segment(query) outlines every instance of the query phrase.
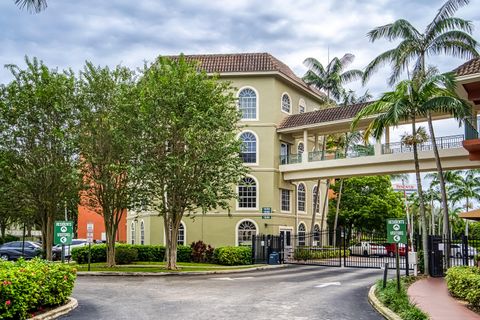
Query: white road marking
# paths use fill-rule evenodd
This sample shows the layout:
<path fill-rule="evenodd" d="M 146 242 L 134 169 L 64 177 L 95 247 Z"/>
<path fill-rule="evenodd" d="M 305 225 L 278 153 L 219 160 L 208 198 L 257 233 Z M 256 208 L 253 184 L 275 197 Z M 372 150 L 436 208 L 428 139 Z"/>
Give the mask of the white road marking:
<path fill-rule="evenodd" d="M 225 278 L 211 278 L 214 280 L 222 280 L 233 281 L 233 279 L 228 277 L 223 277 Z"/>
<path fill-rule="evenodd" d="M 251 279 L 255 277 L 242 277 L 234 278 L 226 277 L 223 277 L 219 278 L 210 278 L 213 280 L 220 280 L 231 281 L 238 280 Z"/>
<path fill-rule="evenodd" d="M 335 285 L 335 286 L 339 286 L 342 284 L 339 282 L 332 282 L 328 283 L 325 283 L 315 286 L 317 288 L 322 288 Z"/>

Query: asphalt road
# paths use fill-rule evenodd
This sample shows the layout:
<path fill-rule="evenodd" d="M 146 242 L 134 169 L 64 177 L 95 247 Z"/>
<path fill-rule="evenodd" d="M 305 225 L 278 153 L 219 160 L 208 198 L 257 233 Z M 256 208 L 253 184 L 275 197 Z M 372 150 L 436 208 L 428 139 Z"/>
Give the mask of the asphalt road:
<path fill-rule="evenodd" d="M 79 306 L 69 314 L 60 319 L 78 320 L 109 319 L 238 319 L 246 320 L 262 319 L 289 320 L 320 319 L 345 320 L 343 319 L 368 320 L 384 319 L 370 306 L 367 300 L 368 289 L 376 280 L 382 278 L 382 270 L 308 266 L 291 266 L 287 268 L 222 275 L 193 276 L 139 277 L 78 277 L 73 296 L 78 300 Z"/>

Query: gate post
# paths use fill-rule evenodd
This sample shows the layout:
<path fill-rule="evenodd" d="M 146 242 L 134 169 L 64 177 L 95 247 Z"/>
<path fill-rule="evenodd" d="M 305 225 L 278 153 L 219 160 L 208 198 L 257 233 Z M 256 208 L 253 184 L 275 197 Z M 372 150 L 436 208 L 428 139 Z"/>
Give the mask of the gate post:
<path fill-rule="evenodd" d="M 284 240 L 284 233 L 281 232 L 279 236 L 280 246 L 279 245 L 280 249 L 279 247 L 280 260 L 283 265 L 284 262 L 284 257 L 285 251 Z"/>
<path fill-rule="evenodd" d="M 346 245 L 345 232 L 343 226 L 340 230 L 341 234 L 340 233 L 341 239 L 341 250 L 343 250 L 343 265 L 345 268 L 346 264 Z"/>
<path fill-rule="evenodd" d="M 463 264 L 464 266 L 468 266 L 469 265 L 469 261 L 468 238 L 466 235 L 462 235 L 462 252 Z"/>
<path fill-rule="evenodd" d="M 407 231 L 407 242 L 405 248 L 405 270 L 406 276 L 409 276 L 409 257 L 408 259 L 409 253 L 409 235 Z"/>
<path fill-rule="evenodd" d="M 252 235 L 252 263 L 255 264 L 256 264 L 256 248 L 257 250 L 256 241 L 256 235 Z"/>

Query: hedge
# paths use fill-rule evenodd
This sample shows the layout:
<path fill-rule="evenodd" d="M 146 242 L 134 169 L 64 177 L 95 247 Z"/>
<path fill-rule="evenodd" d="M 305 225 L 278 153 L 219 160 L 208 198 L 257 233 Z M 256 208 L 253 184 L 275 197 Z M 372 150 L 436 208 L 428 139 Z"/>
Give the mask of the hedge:
<path fill-rule="evenodd" d="M 464 300 L 468 301 L 471 305 L 476 306 L 480 306 L 480 269 L 477 267 L 459 266 L 448 268 L 446 275 L 446 280 L 449 292 L 455 297 Z"/>
<path fill-rule="evenodd" d="M 344 251 L 339 249 L 323 248 L 299 248 L 294 251 L 294 260 L 304 260 L 325 259 L 336 258 L 343 257 Z M 346 250 L 344 255 L 349 256 L 350 255 L 350 251 Z"/>
<path fill-rule="evenodd" d="M 74 284 L 76 277 L 76 269 L 64 264 L 52 263 L 36 258 L 30 261 L 25 261 L 21 259 L 15 262 L 0 262 L 0 319 L 24 319 L 34 316 L 36 312 L 66 303 L 73 290 Z"/>
<path fill-rule="evenodd" d="M 250 247 L 236 247 L 229 246 L 225 247 L 219 247 L 214 250 L 214 260 L 217 264 L 230 266 L 235 265 L 245 265 L 252 264 L 252 251 Z"/>
<path fill-rule="evenodd" d="M 159 262 L 164 261 L 166 251 L 164 246 L 154 245 L 139 245 L 117 244 L 116 249 L 121 251 L 122 255 L 116 254 L 116 262 L 119 264 L 129 263 L 137 261 L 152 262 Z M 106 262 L 106 244 L 97 244 L 91 246 L 91 263 L 100 262 Z M 80 264 L 88 263 L 88 246 L 84 246 L 82 247 L 74 248 L 72 251 L 72 259 Z M 192 249 L 187 246 L 177 246 L 177 262 L 191 262 L 191 257 Z M 129 252 L 128 255 L 135 255 L 132 251 L 136 251 L 136 257 L 134 257 L 124 260 L 123 257 L 123 253 Z"/>

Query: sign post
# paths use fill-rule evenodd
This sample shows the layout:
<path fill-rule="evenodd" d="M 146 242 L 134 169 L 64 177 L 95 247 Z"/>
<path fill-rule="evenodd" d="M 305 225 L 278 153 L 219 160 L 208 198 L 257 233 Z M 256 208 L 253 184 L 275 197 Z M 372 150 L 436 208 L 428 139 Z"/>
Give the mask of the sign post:
<path fill-rule="evenodd" d="M 396 252 L 396 264 L 397 292 L 400 292 L 400 277 L 399 256 L 399 243 L 407 244 L 407 234 L 406 221 L 403 219 L 387 219 L 387 242 L 395 244 Z M 408 268 L 408 265 L 405 267 Z"/>
<path fill-rule="evenodd" d="M 91 245 L 93 241 L 93 237 L 94 225 L 93 223 L 88 223 L 87 226 L 87 233 L 88 251 L 88 271 L 90 271 L 91 255 Z"/>
<path fill-rule="evenodd" d="M 57 245 L 59 244 L 62 245 L 62 264 L 65 260 L 65 245 L 70 245 L 72 241 L 73 235 L 73 221 L 55 221 L 54 228 L 54 244 Z"/>

